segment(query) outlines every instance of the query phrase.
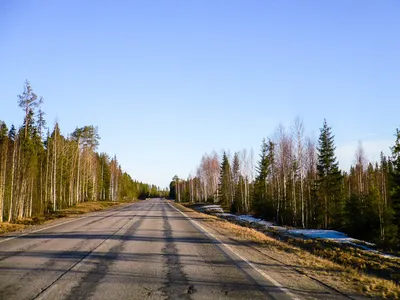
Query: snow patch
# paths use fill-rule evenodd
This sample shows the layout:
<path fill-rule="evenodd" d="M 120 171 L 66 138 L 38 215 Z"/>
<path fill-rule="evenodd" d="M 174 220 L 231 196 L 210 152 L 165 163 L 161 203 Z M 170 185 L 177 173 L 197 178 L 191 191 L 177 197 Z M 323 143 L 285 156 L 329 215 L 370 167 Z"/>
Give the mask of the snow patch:
<path fill-rule="evenodd" d="M 205 206 L 198 207 L 198 210 L 208 213 L 222 213 L 224 212 L 220 205 L 203 205 Z"/>
<path fill-rule="evenodd" d="M 268 228 L 280 231 L 284 234 L 290 235 L 294 237 L 300 237 L 312 239 L 321 239 L 350 245 L 358 248 L 384 257 L 398 259 L 399 257 L 392 255 L 383 253 L 371 248 L 375 246 L 374 244 L 349 237 L 347 234 L 334 230 L 312 229 L 289 229 L 285 227 L 275 225 L 271 222 L 266 221 L 249 215 L 236 215 L 224 212 L 221 206 L 216 204 L 198 206 L 196 209 L 205 213 L 209 213 L 225 219 L 233 219 L 240 222 L 246 222 L 256 227 Z"/>
<path fill-rule="evenodd" d="M 219 217 L 232 218 L 237 218 L 237 216 L 229 213 L 216 213 L 215 215 Z"/>
<path fill-rule="evenodd" d="M 393 255 L 383 253 L 371 248 L 376 245 L 375 244 L 360 240 L 356 239 L 350 237 L 345 233 L 333 230 L 327 230 L 305 229 L 291 229 L 286 231 L 289 234 L 295 236 L 302 236 L 307 238 L 316 239 L 322 239 L 332 241 L 339 243 L 347 244 L 378 255 L 389 258 L 400 258 Z"/>
<path fill-rule="evenodd" d="M 294 229 L 286 231 L 290 234 L 297 235 L 301 235 L 310 238 L 314 239 L 318 238 L 325 239 L 332 239 L 342 241 L 353 240 L 350 238 L 344 233 L 333 230 L 327 230 L 307 229 Z"/>
<path fill-rule="evenodd" d="M 241 221 L 245 221 L 251 223 L 253 223 L 266 227 L 266 228 L 271 226 L 274 224 L 258 218 L 253 217 L 249 215 L 240 215 L 236 217 L 238 218 L 237 219 Z"/>

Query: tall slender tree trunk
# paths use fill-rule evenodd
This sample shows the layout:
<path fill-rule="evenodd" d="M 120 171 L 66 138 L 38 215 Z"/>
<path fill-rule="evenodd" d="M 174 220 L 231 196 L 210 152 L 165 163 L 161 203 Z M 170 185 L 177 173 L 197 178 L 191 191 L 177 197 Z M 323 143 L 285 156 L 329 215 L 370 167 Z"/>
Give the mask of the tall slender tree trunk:
<path fill-rule="evenodd" d="M 301 211 L 301 219 L 302 227 L 305 228 L 305 211 L 304 194 L 304 190 L 303 175 L 301 170 L 300 173 L 300 193 Z"/>
<path fill-rule="evenodd" d="M 295 226 L 297 226 L 297 207 L 296 194 L 296 190 L 295 175 L 293 171 L 291 171 L 292 175 L 291 177 L 292 183 L 292 195 L 293 211 L 292 224 Z"/>
<path fill-rule="evenodd" d="M 3 145 L 2 144 L 3 148 L 2 155 L 0 165 L 1 163 L 0 174 L 0 222 L 3 222 L 4 214 L 4 202 L 5 194 L 6 188 L 5 190 L 6 180 L 7 161 L 8 151 L 8 140 L 6 139 Z"/>
<path fill-rule="evenodd" d="M 276 221 L 279 225 L 280 224 L 280 220 L 279 216 L 280 216 L 281 201 L 281 190 L 279 176 L 277 178 L 277 189 L 278 193 L 277 197 L 276 214 Z"/>
<path fill-rule="evenodd" d="M 39 189 L 40 195 L 39 214 L 41 214 L 43 213 L 43 206 L 44 208 L 43 201 L 43 157 L 41 157 L 40 160 L 40 180 L 39 178 L 40 185 Z"/>
<path fill-rule="evenodd" d="M 101 185 L 100 198 L 101 200 L 105 200 L 105 196 L 104 179 L 104 162 L 102 158 L 101 161 L 101 183 L 100 187 Z"/>
<path fill-rule="evenodd" d="M 27 187 L 26 180 L 23 179 L 22 182 L 21 186 L 21 190 L 20 194 L 18 198 L 19 198 L 18 202 L 17 219 L 22 219 L 24 215 L 24 203 L 23 199 L 25 198 L 26 189 Z"/>
<path fill-rule="evenodd" d="M 48 206 L 49 198 L 48 194 L 49 184 L 49 173 L 50 155 L 50 148 L 49 137 L 47 140 L 48 144 L 47 145 L 47 150 L 46 167 L 46 171 L 44 189 L 44 194 L 45 192 L 44 199 L 45 203 L 44 208 L 47 213 L 48 211 Z"/>
<path fill-rule="evenodd" d="M 115 191 L 115 200 L 118 201 L 119 201 L 119 197 L 118 193 L 119 191 L 119 173 L 118 173 L 116 178 Z"/>
<path fill-rule="evenodd" d="M 62 145 L 60 151 L 59 149 L 60 155 L 60 159 L 59 157 L 60 163 L 59 161 L 60 166 L 60 170 L 59 181 L 60 181 L 59 186 L 59 208 L 62 208 L 65 204 L 65 200 L 63 197 L 64 188 L 63 185 L 63 177 L 64 161 L 63 156 L 64 158 L 63 151 L 63 150 L 64 147 Z"/>
<path fill-rule="evenodd" d="M 33 203 L 33 196 L 34 184 L 34 180 L 32 176 L 31 183 L 31 191 L 30 196 L 29 211 L 28 217 L 30 218 L 32 217 Z"/>
<path fill-rule="evenodd" d="M 27 178 L 26 183 L 26 195 L 24 198 L 24 217 L 29 217 L 30 213 L 28 212 L 30 212 L 31 196 L 33 195 L 32 184 L 31 186 L 31 181 L 33 178 L 33 176 L 31 180 L 28 180 Z"/>
<path fill-rule="evenodd" d="M 55 130 L 54 138 L 53 155 L 53 196 L 52 194 L 53 200 L 53 211 L 56 211 L 57 209 L 56 201 L 57 195 L 57 131 Z"/>
<path fill-rule="evenodd" d="M 17 139 L 14 140 L 13 151 L 12 162 L 11 171 L 11 175 L 10 194 L 10 202 L 9 207 L 8 222 L 11 222 L 13 219 L 13 202 L 14 184 L 14 180 L 15 164 L 15 160 L 17 144 Z"/>
<path fill-rule="evenodd" d="M 76 188 L 76 204 L 79 203 L 80 179 L 80 159 L 81 159 L 79 143 L 80 145 L 80 138 L 78 138 L 77 146 L 78 156 L 77 171 Z"/>
<path fill-rule="evenodd" d="M 73 161 L 75 161 L 75 159 L 73 159 L 71 166 L 70 174 L 69 179 L 69 206 L 71 206 L 73 205 L 74 187 L 74 175 L 73 177 L 74 171 L 74 165 Z"/>
<path fill-rule="evenodd" d="M 92 167 L 92 195 L 91 200 L 93 201 L 97 201 L 98 199 L 96 193 L 96 174 L 95 163 L 93 163 L 94 157 L 92 157 L 91 160 L 93 164 Z"/>
<path fill-rule="evenodd" d="M 83 160 L 83 164 L 84 168 L 83 168 L 82 185 L 82 201 L 87 201 L 86 194 L 87 196 L 87 172 L 86 155 L 86 150 L 84 153 Z"/>
<path fill-rule="evenodd" d="M 327 229 L 328 227 L 328 201 L 327 196 L 325 191 L 324 194 L 324 209 L 325 207 L 324 214 L 324 220 L 325 220 L 324 224 L 324 228 Z"/>
<path fill-rule="evenodd" d="M 24 194 L 24 180 L 25 172 L 22 172 L 23 165 L 21 161 L 21 145 L 19 145 L 17 154 L 16 167 L 16 174 L 15 172 L 17 185 L 16 192 L 16 194 L 14 198 L 16 203 L 15 206 L 16 210 L 15 211 L 14 210 L 15 214 L 14 220 L 15 218 L 17 219 L 22 218 L 23 212 L 22 210 L 23 206 L 23 198 L 22 198 Z"/>

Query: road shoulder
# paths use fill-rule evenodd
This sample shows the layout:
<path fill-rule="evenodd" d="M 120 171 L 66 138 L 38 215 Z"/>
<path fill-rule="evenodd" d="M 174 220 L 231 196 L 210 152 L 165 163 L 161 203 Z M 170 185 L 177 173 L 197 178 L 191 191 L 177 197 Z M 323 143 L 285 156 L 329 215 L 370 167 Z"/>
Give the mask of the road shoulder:
<path fill-rule="evenodd" d="M 328 299 L 364 299 L 368 297 L 377 297 L 396 298 L 396 294 L 391 294 L 390 290 L 384 288 L 393 284 L 389 281 L 364 274 L 354 269 L 345 268 L 328 260 L 320 258 L 305 251 L 277 240 L 255 230 L 237 225 L 216 217 L 201 213 L 176 203 L 171 202 L 175 207 L 200 224 L 208 231 L 216 236 L 222 241 L 232 246 L 238 252 L 270 275 L 282 285 L 298 293 L 302 298 L 309 299 L 321 298 Z"/>
<path fill-rule="evenodd" d="M 76 220 L 93 216 L 99 215 L 106 212 L 122 209 L 127 206 L 138 202 L 129 202 L 127 203 L 120 203 L 110 206 L 104 207 L 101 209 L 90 211 L 83 213 L 75 213 L 65 214 L 64 216 L 44 221 L 43 223 L 30 225 L 23 225 L 10 223 L 10 225 L 15 225 L 13 230 L 6 232 L 0 234 L 0 242 L 7 240 L 11 237 L 15 237 L 25 235 L 31 233 L 40 231 L 72 222 Z"/>

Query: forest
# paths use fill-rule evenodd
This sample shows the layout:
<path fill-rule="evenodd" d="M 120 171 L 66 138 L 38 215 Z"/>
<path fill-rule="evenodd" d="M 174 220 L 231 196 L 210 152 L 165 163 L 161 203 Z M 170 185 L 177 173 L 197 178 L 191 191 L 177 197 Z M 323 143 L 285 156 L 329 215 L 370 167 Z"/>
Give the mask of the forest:
<path fill-rule="evenodd" d="M 381 151 L 380 162 L 369 162 L 360 142 L 354 157 L 354 163 L 348 171 L 340 170 L 338 161 L 335 155 L 335 142 L 332 129 L 325 119 L 317 141 L 305 136 L 303 121 L 297 117 L 288 131 L 282 125 L 278 126 L 273 137 L 263 140 L 258 160 L 254 164 L 253 151 L 242 150 L 231 155 L 228 150 L 219 155 L 215 152 L 203 155 L 196 172 L 185 179 L 174 177 L 170 184 L 170 197 L 180 202 L 209 202 L 221 204 L 224 209 L 232 213 L 251 214 L 282 225 L 293 227 L 340 230 L 353 237 L 377 243 L 378 246 L 388 249 L 397 249 L 400 236 L 400 131 L 396 128 L 390 155 L 386 157 Z"/>
<path fill-rule="evenodd" d="M 90 125 L 78 127 L 71 133 L 63 136 L 57 122 L 51 130 L 46 125 L 45 114 L 42 109 L 43 99 L 35 94 L 29 82 L 25 81 L 23 92 L 17 98 L 19 107 L 23 110 L 23 124 L 17 128 L 12 124 L 9 129 L 5 122 L 0 121 L 0 222 L 13 222 L 23 219 L 41 216 L 87 201 L 105 201 L 124 202 L 160 195 L 160 190 L 157 186 L 135 181 L 122 168 L 115 156 L 111 157 L 107 154 L 97 152 L 100 138 L 97 127 Z"/>

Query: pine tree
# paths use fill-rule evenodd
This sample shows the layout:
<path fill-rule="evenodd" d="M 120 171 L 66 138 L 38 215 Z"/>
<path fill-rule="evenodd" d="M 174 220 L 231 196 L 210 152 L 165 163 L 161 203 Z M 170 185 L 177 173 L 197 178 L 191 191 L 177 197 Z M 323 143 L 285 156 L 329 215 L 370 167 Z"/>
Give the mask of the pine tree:
<path fill-rule="evenodd" d="M 317 148 L 318 153 L 317 172 L 317 191 L 319 202 L 319 211 L 317 217 L 319 220 L 319 225 L 325 228 L 339 228 L 342 224 L 342 213 L 343 211 L 341 187 L 342 177 L 335 155 L 334 136 L 333 136 L 330 128 L 325 120 L 324 120 L 319 139 L 319 144 Z"/>
<path fill-rule="evenodd" d="M 34 109 L 38 107 L 42 102 L 42 98 L 38 99 L 36 94 L 34 93 L 32 88 L 28 80 L 25 81 L 24 91 L 22 95 L 18 95 L 19 100 L 18 103 L 20 107 L 24 110 L 25 114 L 25 122 L 24 126 L 25 130 L 24 129 L 25 134 L 24 137 L 27 138 L 28 134 L 28 129 L 29 115 L 34 112 Z"/>

